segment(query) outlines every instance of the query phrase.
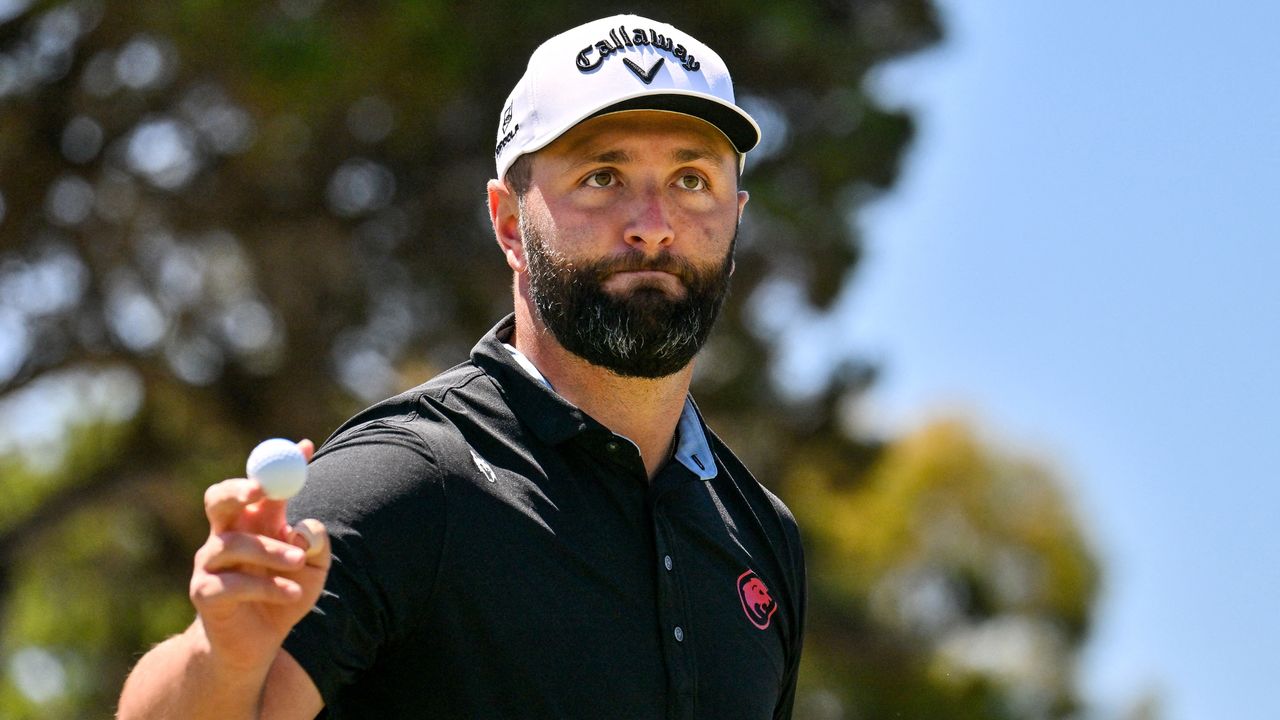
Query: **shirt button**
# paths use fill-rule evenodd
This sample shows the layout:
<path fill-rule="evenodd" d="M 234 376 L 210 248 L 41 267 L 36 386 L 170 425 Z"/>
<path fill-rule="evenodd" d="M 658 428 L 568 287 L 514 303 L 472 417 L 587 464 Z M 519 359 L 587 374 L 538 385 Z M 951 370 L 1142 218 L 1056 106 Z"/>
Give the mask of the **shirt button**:
<path fill-rule="evenodd" d="M 684 638 L 684 630 L 679 626 L 674 627 L 674 636 L 677 642 L 682 642 Z"/>
<path fill-rule="evenodd" d="M 622 445 L 616 440 L 612 440 L 607 442 L 605 446 L 608 451 L 612 453 L 615 453 L 619 451 Z"/>
<path fill-rule="evenodd" d="M 668 571 L 672 570 L 673 564 L 672 558 L 668 555 L 664 557 L 664 566 Z"/>

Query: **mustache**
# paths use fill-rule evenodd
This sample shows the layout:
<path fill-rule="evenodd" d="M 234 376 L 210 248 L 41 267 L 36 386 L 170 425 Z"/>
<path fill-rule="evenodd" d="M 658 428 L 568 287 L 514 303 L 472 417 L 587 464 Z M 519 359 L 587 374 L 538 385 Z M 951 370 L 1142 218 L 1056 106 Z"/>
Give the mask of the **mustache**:
<path fill-rule="evenodd" d="M 597 282 L 602 282 L 613 274 L 625 272 L 655 271 L 668 273 L 678 278 L 686 285 L 698 279 L 706 271 L 690 261 L 673 255 L 667 250 L 655 255 L 648 255 L 639 251 L 629 251 L 621 255 L 592 263 L 587 269 L 595 278 Z"/>

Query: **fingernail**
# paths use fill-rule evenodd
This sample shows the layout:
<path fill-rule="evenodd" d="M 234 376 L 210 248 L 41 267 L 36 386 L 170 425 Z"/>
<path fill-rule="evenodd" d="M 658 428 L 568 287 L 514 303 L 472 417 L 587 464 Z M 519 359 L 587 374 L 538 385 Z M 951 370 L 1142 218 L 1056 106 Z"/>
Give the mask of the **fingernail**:
<path fill-rule="evenodd" d="M 296 548 L 292 548 L 284 552 L 285 556 L 288 561 L 295 564 L 300 563 L 305 559 L 306 555 L 303 550 Z"/>

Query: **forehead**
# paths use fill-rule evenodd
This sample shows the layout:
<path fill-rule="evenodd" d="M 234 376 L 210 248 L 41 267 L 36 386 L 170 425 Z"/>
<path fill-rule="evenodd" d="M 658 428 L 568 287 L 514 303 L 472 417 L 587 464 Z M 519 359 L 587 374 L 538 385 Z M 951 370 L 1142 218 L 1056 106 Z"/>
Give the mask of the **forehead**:
<path fill-rule="evenodd" d="M 646 110 L 612 113 L 591 118 L 572 128 L 537 154 L 571 161 L 619 150 L 635 156 L 646 151 L 693 154 L 707 159 L 737 165 L 737 153 L 723 133 L 706 121 L 678 113 Z"/>

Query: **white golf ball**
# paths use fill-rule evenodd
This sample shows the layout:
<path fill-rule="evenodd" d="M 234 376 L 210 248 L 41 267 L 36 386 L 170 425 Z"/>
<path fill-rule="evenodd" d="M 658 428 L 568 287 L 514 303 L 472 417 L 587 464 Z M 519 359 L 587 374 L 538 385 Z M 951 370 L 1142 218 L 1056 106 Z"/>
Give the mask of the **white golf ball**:
<path fill-rule="evenodd" d="M 250 453 L 246 465 L 246 476 L 250 479 L 257 481 L 263 488 L 267 497 L 276 500 L 287 499 L 297 494 L 305 484 L 307 468 L 305 456 L 293 441 L 279 438 L 274 438 L 262 442 Z"/>

